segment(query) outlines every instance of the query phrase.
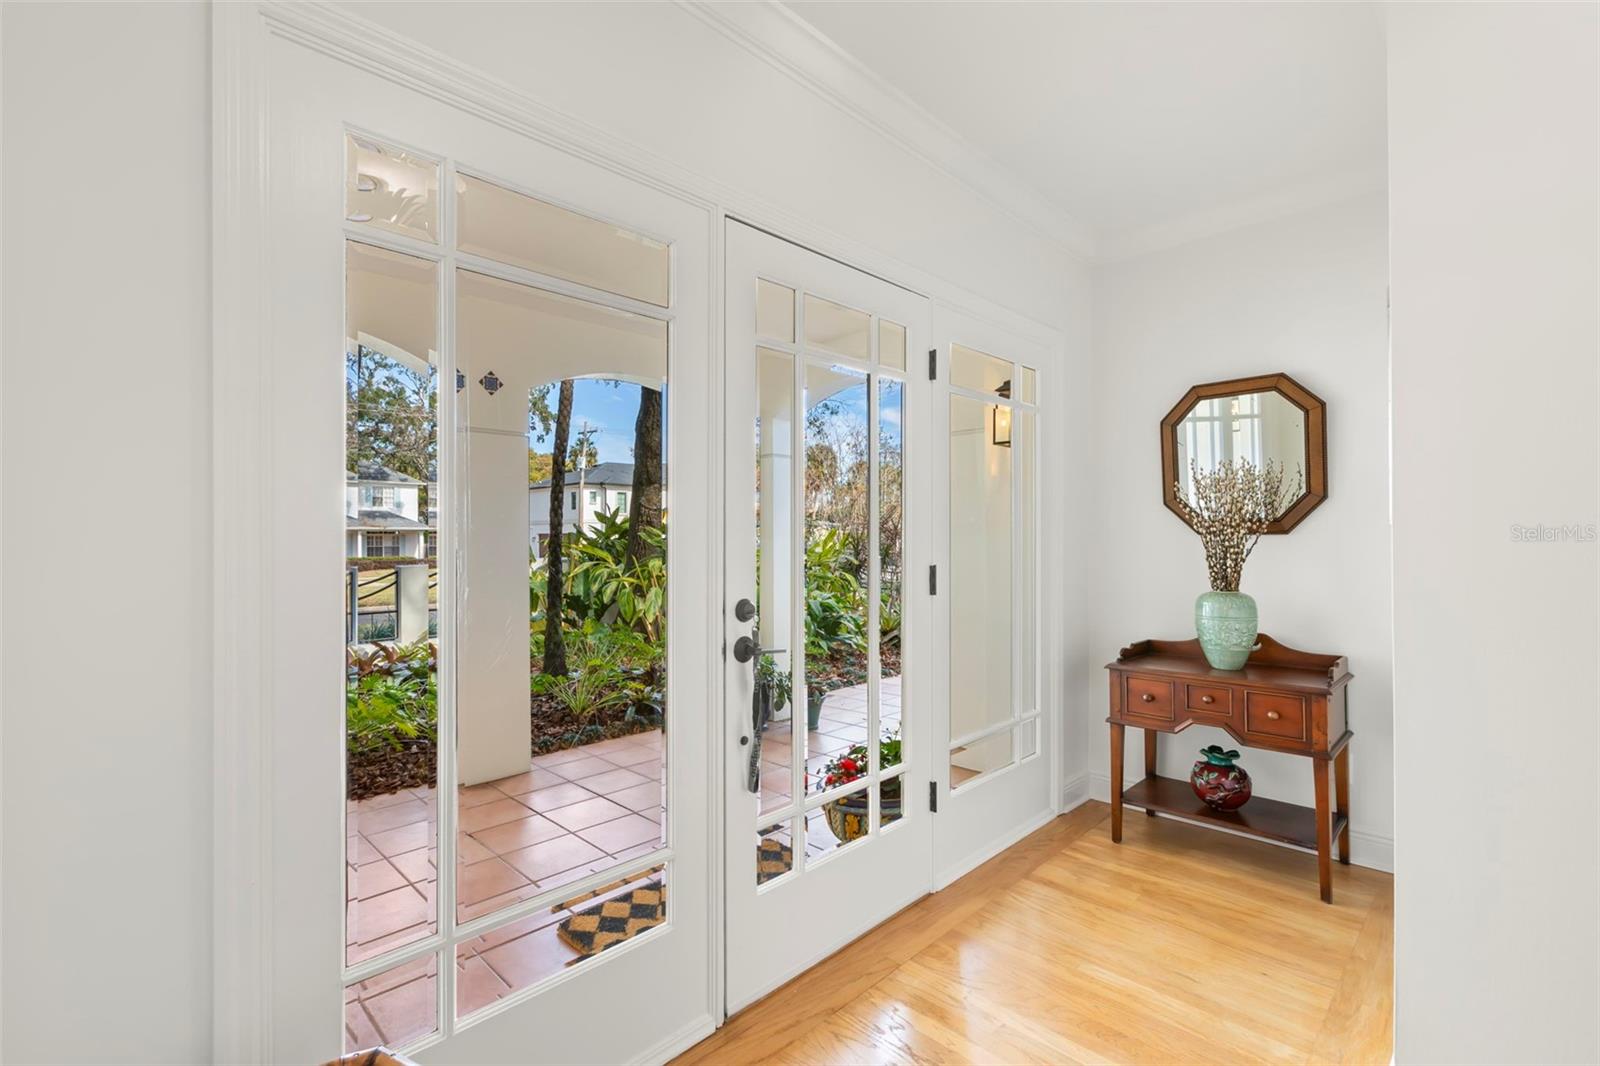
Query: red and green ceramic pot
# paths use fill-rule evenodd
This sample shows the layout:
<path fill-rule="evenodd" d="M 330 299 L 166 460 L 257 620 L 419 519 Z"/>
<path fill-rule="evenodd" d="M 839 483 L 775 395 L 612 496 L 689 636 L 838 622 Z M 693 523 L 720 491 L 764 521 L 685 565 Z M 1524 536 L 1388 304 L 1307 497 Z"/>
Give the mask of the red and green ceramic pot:
<path fill-rule="evenodd" d="M 1248 801 L 1252 792 L 1251 780 L 1247 772 L 1234 762 L 1241 756 L 1237 750 L 1225 750 L 1216 744 L 1201 750 L 1202 759 L 1194 764 L 1191 774 L 1191 784 L 1197 796 L 1211 808 L 1221 811 L 1237 810 Z"/>

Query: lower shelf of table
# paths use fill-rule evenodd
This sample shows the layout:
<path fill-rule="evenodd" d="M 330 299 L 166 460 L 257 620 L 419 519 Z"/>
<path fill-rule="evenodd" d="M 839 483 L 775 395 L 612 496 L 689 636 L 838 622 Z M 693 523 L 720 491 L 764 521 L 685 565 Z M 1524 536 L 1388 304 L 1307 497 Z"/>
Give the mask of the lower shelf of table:
<path fill-rule="evenodd" d="M 1144 779 L 1123 791 L 1123 803 L 1205 825 L 1221 826 L 1235 831 L 1313 850 L 1317 848 L 1317 818 L 1315 809 L 1254 795 L 1240 810 L 1228 812 L 1216 811 L 1197 798 L 1189 782 L 1155 775 Z M 1330 841 L 1339 834 L 1346 822 L 1345 816 L 1334 813 Z"/>

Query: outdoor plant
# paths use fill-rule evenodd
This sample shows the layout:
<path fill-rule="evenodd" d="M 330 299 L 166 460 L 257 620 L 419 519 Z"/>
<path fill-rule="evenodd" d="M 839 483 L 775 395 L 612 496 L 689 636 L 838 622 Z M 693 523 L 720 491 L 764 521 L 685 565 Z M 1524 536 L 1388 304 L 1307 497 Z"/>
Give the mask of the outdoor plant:
<path fill-rule="evenodd" d="M 896 591 L 885 582 L 880 591 L 879 626 L 880 632 L 880 647 L 898 642 L 902 619 L 900 601 Z"/>
<path fill-rule="evenodd" d="M 1239 592 L 1243 566 L 1265 530 L 1301 492 L 1301 474 L 1297 471 L 1293 481 L 1286 484 L 1284 467 L 1269 460 L 1262 469 L 1242 457 L 1234 463 L 1222 463 L 1208 471 L 1191 458 L 1190 467 L 1193 499 L 1188 498 L 1181 483 L 1175 484 L 1175 507 L 1200 537 L 1205 555 L 1211 588 L 1218 592 Z"/>
<path fill-rule="evenodd" d="M 775 713 L 787 706 L 792 696 L 792 680 L 790 672 L 786 669 L 780 669 L 773 656 L 763 654 L 757 662 L 756 669 L 756 680 L 768 685 L 773 695 L 771 710 Z"/>
<path fill-rule="evenodd" d="M 395 637 L 395 621 L 391 618 L 380 622 L 362 623 L 358 628 L 358 641 L 363 642 L 371 642 L 391 640 Z"/>
<path fill-rule="evenodd" d="M 401 750 L 409 742 L 435 742 L 437 727 L 437 677 L 432 646 L 426 641 L 406 646 L 387 645 L 361 656 L 349 655 L 347 671 L 347 748 L 352 755 Z"/>
<path fill-rule="evenodd" d="M 569 634 L 569 673 L 563 676 L 540 673 L 533 676 L 531 683 L 533 693 L 553 697 L 568 712 L 580 720 L 588 720 L 607 708 L 628 707 L 645 699 L 648 694 L 648 686 L 640 668 L 628 666 L 628 652 L 635 649 L 625 637 L 608 627 L 587 622 L 584 627 Z"/>
<path fill-rule="evenodd" d="M 638 630 L 649 640 L 657 640 L 663 630 L 666 588 L 665 533 L 661 528 L 647 527 L 641 534 L 647 549 L 641 558 L 629 566 L 624 556 L 629 524 L 627 518 L 603 513 L 593 531 L 577 533 L 572 542 L 574 562 L 567 579 L 566 608 L 582 619 L 621 623 Z"/>
<path fill-rule="evenodd" d="M 839 529 L 828 529 L 812 537 L 806 547 L 804 569 L 805 580 L 806 650 L 808 660 L 819 660 L 845 652 L 865 653 L 866 648 L 864 594 L 857 573 L 859 565 L 846 534 Z"/>
<path fill-rule="evenodd" d="M 870 770 L 869 753 L 865 743 L 854 745 L 830 759 L 824 765 L 817 791 L 825 791 L 864 777 Z M 897 766 L 902 760 L 902 741 L 897 727 L 885 732 L 879 743 L 879 768 Z M 898 799 L 901 779 L 897 777 L 883 782 L 882 798 L 886 800 Z"/>

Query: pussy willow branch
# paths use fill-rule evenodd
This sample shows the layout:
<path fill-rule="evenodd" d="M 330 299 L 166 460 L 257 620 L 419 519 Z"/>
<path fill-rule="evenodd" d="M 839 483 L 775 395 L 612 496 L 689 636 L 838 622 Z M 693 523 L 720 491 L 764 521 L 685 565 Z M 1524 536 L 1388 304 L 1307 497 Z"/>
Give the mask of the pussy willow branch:
<path fill-rule="evenodd" d="M 1233 463 L 1224 463 L 1211 470 L 1202 470 L 1196 460 L 1190 459 L 1193 500 L 1188 497 L 1181 482 L 1174 484 L 1176 507 L 1202 540 L 1212 590 L 1238 592 L 1244 564 L 1267 527 L 1301 494 L 1301 472 L 1297 469 L 1292 483 L 1286 484 L 1284 466 L 1269 460 L 1261 470 L 1242 458 Z"/>

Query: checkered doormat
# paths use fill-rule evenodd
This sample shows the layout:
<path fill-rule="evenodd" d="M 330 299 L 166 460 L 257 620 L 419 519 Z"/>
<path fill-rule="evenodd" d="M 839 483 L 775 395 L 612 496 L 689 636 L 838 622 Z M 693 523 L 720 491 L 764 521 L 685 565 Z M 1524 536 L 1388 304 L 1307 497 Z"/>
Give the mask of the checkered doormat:
<path fill-rule="evenodd" d="M 793 850 L 778 839 L 769 837 L 759 840 L 757 860 L 757 885 L 763 884 L 790 871 L 793 866 Z"/>
<path fill-rule="evenodd" d="M 558 924 L 557 933 L 561 941 L 584 956 L 591 956 L 662 923 L 665 910 L 665 891 L 660 881 L 650 881 L 633 890 L 578 912 Z"/>

